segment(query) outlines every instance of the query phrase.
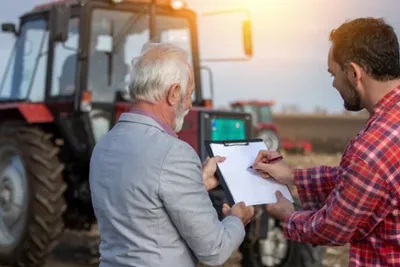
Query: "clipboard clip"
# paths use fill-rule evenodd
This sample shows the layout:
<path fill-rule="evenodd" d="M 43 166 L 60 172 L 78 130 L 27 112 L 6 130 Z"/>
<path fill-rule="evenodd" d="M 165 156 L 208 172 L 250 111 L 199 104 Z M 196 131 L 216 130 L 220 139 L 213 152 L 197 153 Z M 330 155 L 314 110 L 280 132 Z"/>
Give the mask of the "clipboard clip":
<path fill-rule="evenodd" d="M 245 141 L 241 142 L 223 142 L 224 146 L 238 146 L 240 145 L 245 146 L 249 145 L 249 142 Z"/>

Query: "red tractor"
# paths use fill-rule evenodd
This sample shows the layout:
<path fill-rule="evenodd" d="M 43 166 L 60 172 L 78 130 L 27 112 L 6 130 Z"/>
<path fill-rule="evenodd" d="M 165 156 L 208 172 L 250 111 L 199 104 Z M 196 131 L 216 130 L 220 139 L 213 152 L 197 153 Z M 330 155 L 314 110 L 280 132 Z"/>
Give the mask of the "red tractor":
<path fill-rule="evenodd" d="M 194 107 L 186 118 L 185 125 L 179 136 L 195 148 L 202 160 L 205 160 L 204 140 L 243 139 L 252 137 L 251 115 L 247 113 L 227 112 L 204 108 L 205 102 L 202 97 L 196 13 L 184 7 L 183 1 L 127 0 L 65 0 L 42 5 L 21 16 L 19 28 L 11 23 L 2 24 L 2 31 L 14 34 L 16 43 L 0 85 L 0 265 L 38 267 L 43 265 L 48 254 L 53 250 L 65 228 L 76 230 L 88 230 L 97 222 L 92 207 L 88 180 L 90 155 L 95 144 L 115 123 L 122 112 L 127 112 L 131 105 L 126 93 L 130 61 L 138 55 L 143 45 L 150 40 L 157 41 L 173 41 L 185 48 L 190 56 L 195 73 L 196 91 L 193 101 Z M 260 213 L 248 227 L 246 240 L 241 247 L 244 266 L 281 266 L 285 264 L 306 262 L 314 252 L 309 245 L 290 242 L 279 235 L 282 245 L 271 245 L 278 238 L 266 231 L 273 225 L 274 232 L 280 225 L 274 220 L 267 224 L 268 215 L 261 208 Z M 243 23 L 245 53 L 249 58 L 252 54 L 250 20 Z M 219 212 L 225 196 L 220 188 L 209 193 L 214 204 Z M 312 263 L 303 266 L 319 266 L 321 260 L 312 258 Z M 269 241 L 268 250 L 259 249 L 261 243 Z M 263 259 L 265 253 L 269 260 L 265 265 Z M 277 255 L 280 260 L 270 260 Z"/>
<path fill-rule="evenodd" d="M 278 128 L 273 121 L 273 117 L 271 108 L 274 104 L 274 101 L 239 101 L 231 104 L 232 111 L 249 113 L 252 115 L 253 127 L 253 133 L 255 136 L 264 140 L 268 149 L 273 151 L 277 151 L 281 149 L 287 152 L 302 153 L 310 153 L 312 149 L 312 144 L 306 141 L 302 141 L 296 142 L 285 137 L 280 136 Z"/>
<path fill-rule="evenodd" d="M 264 140 L 269 150 L 276 151 L 280 150 L 280 139 L 278 133 L 277 126 L 273 123 L 272 116 L 271 107 L 274 103 L 271 101 L 239 101 L 231 104 L 232 111 L 249 113 L 252 115 L 253 127 L 253 134 L 259 138 Z"/>

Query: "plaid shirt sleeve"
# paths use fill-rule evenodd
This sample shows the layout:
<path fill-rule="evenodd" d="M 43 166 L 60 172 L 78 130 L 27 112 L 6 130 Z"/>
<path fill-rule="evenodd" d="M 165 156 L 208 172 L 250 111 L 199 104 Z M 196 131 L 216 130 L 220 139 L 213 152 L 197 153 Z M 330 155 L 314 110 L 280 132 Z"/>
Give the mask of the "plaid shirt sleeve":
<path fill-rule="evenodd" d="M 298 193 L 301 203 L 303 209 L 308 210 L 317 210 L 321 208 L 324 204 L 327 197 L 331 192 L 335 188 L 339 170 L 339 167 L 323 166 L 313 168 L 305 169 L 295 169 L 295 182 Z"/>
<path fill-rule="evenodd" d="M 380 177 L 384 174 L 375 170 L 365 161 L 353 155 L 343 159 L 340 169 L 338 169 L 336 181 L 337 185 L 332 191 L 327 198 L 324 206 L 319 211 L 298 211 L 294 213 L 285 220 L 283 224 L 283 228 L 286 238 L 301 242 L 323 245 L 343 245 L 347 243 L 361 240 L 374 230 L 376 225 L 380 223 L 387 215 L 393 211 L 393 206 L 391 205 L 390 194 L 385 180 Z"/>

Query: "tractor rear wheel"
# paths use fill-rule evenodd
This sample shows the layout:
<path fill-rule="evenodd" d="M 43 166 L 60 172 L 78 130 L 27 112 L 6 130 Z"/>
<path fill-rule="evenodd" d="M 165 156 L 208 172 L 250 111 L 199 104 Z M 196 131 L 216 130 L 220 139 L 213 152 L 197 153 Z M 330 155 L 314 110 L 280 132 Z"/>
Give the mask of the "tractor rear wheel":
<path fill-rule="evenodd" d="M 67 187 L 62 176 L 63 167 L 58 158 L 59 148 L 55 146 L 51 140 L 51 136 L 40 130 L 32 127 L 3 125 L 0 129 L 0 265 L 22 266 L 33 267 L 42 265 L 46 257 L 56 245 L 59 237 L 62 233 L 64 228 L 62 216 L 66 209 L 66 205 L 63 194 Z"/>
<path fill-rule="evenodd" d="M 257 261 L 257 267 L 290 267 L 294 266 L 303 267 L 323 267 L 324 247 L 313 247 L 312 245 L 305 243 L 301 243 L 290 240 L 288 240 L 284 237 L 282 229 L 280 225 L 276 220 L 269 218 L 269 230 L 267 239 L 259 239 L 254 248 L 258 250 Z"/>
<path fill-rule="evenodd" d="M 296 242 L 286 239 L 283 233 L 282 224 L 268 214 L 263 206 L 257 206 L 255 210 L 255 218 L 247 227 L 248 229 L 246 237 L 241 247 L 241 251 L 243 255 L 243 259 L 242 266 L 251 267 L 290 267 L 294 266 L 299 267 L 323 267 L 323 260 L 325 252 L 324 247 L 314 247 L 309 244 Z M 297 197 L 294 197 L 296 210 L 301 210 L 300 201 Z"/>

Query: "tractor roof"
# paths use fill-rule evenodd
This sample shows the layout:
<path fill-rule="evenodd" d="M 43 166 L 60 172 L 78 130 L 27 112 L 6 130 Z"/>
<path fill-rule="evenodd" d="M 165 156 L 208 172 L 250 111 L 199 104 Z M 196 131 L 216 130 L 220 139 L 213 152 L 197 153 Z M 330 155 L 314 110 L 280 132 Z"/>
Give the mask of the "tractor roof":
<path fill-rule="evenodd" d="M 49 8 L 54 5 L 63 4 L 76 4 L 78 3 L 77 0 L 55 0 L 48 3 L 42 4 L 35 6 L 33 10 L 36 11 L 45 9 Z"/>
<path fill-rule="evenodd" d="M 232 103 L 231 105 L 234 106 L 253 105 L 256 106 L 271 106 L 275 104 L 275 102 L 273 101 L 266 101 L 252 100 L 248 100 L 246 101 L 237 101 Z"/>
<path fill-rule="evenodd" d="M 36 11 L 37 11 L 50 8 L 51 6 L 59 4 L 69 4 L 73 5 L 74 4 L 78 4 L 78 1 L 76 0 L 55 0 L 48 3 L 35 6 L 33 10 Z M 138 3 L 145 4 L 149 4 L 153 1 L 151 0 L 124 0 L 124 2 Z M 160 5 L 169 5 L 171 1 L 167 0 L 156 0 L 156 3 Z M 87 0 L 85 1 L 98 2 L 112 2 L 109 0 Z"/>

